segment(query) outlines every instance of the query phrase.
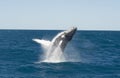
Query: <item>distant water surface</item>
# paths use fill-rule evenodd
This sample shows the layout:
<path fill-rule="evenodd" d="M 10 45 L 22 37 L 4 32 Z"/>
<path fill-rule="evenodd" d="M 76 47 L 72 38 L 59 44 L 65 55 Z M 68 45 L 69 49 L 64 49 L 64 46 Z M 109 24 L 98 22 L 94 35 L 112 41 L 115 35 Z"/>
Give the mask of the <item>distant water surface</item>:
<path fill-rule="evenodd" d="M 51 40 L 56 34 L 60 32 L 60 30 L 0 30 L 0 78 L 120 78 L 120 31 L 77 31 L 73 38 L 66 48 L 65 53 L 69 55 L 69 59 L 74 58 L 76 58 L 74 55 L 78 54 L 77 55 L 77 59 L 80 62 L 72 62 L 52 63 L 35 63 L 42 59 L 42 57 L 43 51 L 41 46 L 33 41 L 32 40 L 33 38 L 37 38 Z"/>

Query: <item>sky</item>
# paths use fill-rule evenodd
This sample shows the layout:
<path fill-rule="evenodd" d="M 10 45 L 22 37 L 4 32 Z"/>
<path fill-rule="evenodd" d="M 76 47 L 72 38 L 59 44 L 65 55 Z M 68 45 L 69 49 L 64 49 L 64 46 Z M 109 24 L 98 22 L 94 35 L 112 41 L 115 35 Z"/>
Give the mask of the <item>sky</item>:
<path fill-rule="evenodd" d="M 74 26 L 77 27 L 78 27 L 79 30 L 120 30 L 120 0 L 0 0 L 0 29 L 49 29 L 57 29 L 55 30 L 62 29 L 67 29 Z"/>

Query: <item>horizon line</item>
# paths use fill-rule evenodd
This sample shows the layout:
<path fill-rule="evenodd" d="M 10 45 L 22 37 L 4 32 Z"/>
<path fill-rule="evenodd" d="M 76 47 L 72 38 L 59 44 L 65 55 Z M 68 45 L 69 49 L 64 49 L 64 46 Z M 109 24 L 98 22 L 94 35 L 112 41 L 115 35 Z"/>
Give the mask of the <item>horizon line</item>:
<path fill-rule="evenodd" d="M 7 28 L 9 29 L 5 28 L 4 28 L 0 29 L 1 30 L 68 30 L 66 29 L 38 29 L 26 28 L 22 29 L 24 28 L 17 28 L 19 29 L 15 28 L 17 29 L 13 28 Z M 79 31 L 120 31 L 120 30 L 114 29 L 115 30 L 109 29 L 76 29 Z"/>

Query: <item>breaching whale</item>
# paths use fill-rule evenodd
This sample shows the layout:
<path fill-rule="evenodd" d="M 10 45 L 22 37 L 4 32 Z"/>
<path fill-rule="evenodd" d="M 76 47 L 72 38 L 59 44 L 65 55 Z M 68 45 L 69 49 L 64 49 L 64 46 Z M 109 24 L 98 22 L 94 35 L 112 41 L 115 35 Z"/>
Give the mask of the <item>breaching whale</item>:
<path fill-rule="evenodd" d="M 34 39 L 32 40 L 43 45 L 44 47 L 45 45 L 47 49 L 51 50 L 51 52 L 55 50 L 57 46 L 58 47 L 59 46 L 63 52 L 68 42 L 71 40 L 77 29 L 77 27 L 72 27 L 72 28 L 65 31 L 63 31 L 55 36 L 52 40 L 53 41 L 49 41 L 37 39 Z M 49 49 L 50 46 L 51 49 Z"/>
<path fill-rule="evenodd" d="M 46 62 L 64 62 L 65 60 L 64 54 L 63 53 L 65 49 L 65 48 L 70 40 L 71 40 L 77 29 L 76 27 L 72 27 L 72 28 L 65 31 L 63 31 L 57 34 L 52 40 L 52 41 L 40 39 L 34 39 L 32 40 L 38 43 L 40 43 L 43 48 L 45 52 L 44 53 L 44 57 L 42 58 L 43 60 L 41 61 Z"/>

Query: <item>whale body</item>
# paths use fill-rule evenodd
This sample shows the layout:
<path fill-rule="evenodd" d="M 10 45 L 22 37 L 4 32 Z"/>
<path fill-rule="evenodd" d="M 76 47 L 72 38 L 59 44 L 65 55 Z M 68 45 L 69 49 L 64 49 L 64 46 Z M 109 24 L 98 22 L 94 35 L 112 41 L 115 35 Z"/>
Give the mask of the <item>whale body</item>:
<path fill-rule="evenodd" d="M 46 46 L 46 50 L 47 49 L 51 50 L 52 53 L 56 48 L 57 47 L 59 46 L 62 51 L 64 51 L 66 46 L 67 46 L 68 42 L 71 40 L 77 29 L 76 27 L 72 27 L 72 28 L 61 32 L 56 35 L 52 40 L 53 41 L 43 40 L 38 39 L 34 39 L 32 40 L 43 45 L 44 46 Z"/>

